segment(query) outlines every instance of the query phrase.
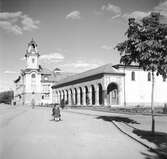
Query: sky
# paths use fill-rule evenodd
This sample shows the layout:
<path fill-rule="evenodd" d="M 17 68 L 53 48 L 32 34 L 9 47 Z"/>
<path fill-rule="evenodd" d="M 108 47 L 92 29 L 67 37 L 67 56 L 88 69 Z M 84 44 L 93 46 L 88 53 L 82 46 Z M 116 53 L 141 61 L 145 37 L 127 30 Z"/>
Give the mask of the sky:
<path fill-rule="evenodd" d="M 124 35 L 128 27 L 128 17 L 134 17 L 139 20 L 143 17 L 148 15 L 153 11 L 157 11 L 167 17 L 167 0 L 0 0 L 0 92 L 5 90 L 14 89 L 14 85 L 13 81 L 18 77 L 20 70 L 25 68 L 25 63 L 24 56 L 26 52 L 28 42 L 33 38 L 37 42 L 40 55 L 40 64 L 44 67 L 46 67 L 52 70 L 57 67 L 66 72 L 82 72 L 108 63 L 119 64 L 120 54 L 113 48 L 119 43 L 126 39 Z"/>

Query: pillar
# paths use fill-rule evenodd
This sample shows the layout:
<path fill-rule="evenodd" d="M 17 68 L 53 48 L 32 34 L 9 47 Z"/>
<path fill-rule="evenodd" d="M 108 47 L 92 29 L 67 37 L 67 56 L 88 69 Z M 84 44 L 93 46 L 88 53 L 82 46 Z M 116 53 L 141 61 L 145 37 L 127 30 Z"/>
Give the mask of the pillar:
<path fill-rule="evenodd" d="M 92 106 L 92 88 L 91 85 L 88 89 L 88 93 L 89 101 L 89 105 Z"/>
<path fill-rule="evenodd" d="M 75 105 L 76 104 L 75 93 L 76 93 L 74 88 L 72 91 L 72 105 Z"/>
<path fill-rule="evenodd" d="M 103 96 L 104 102 L 104 106 L 108 106 L 108 99 L 107 90 L 103 90 Z"/>
<path fill-rule="evenodd" d="M 83 106 L 86 106 L 86 90 L 84 86 L 82 89 L 82 98 Z"/>
<path fill-rule="evenodd" d="M 77 92 L 77 105 L 81 105 L 80 98 L 80 89 L 78 87 Z"/>
<path fill-rule="evenodd" d="M 71 95 L 71 90 L 68 90 L 68 96 L 69 100 L 68 101 L 68 105 L 71 106 L 72 105 L 71 101 L 72 93 Z"/>
<path fill-rule="evenodd" d="M 98 106 L 99 106 L 99 88 L 98 84 L 95 88 L 95 105 Z"/>

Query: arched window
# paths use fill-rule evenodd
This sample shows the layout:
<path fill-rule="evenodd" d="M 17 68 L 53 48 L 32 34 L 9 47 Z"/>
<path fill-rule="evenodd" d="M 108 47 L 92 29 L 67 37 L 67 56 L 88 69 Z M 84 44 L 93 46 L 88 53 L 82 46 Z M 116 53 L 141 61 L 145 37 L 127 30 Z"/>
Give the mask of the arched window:
<path fill-rule="evenodd" d="M 134 81 L 135 81 L 135 74 L 134 70 L 131 74 L 131 80 Z"/>
<path fill-rule="evenodd" d="M 31 74 L 31 87 L 32 91 L 34 91 L 35 93 L 36 89 L 36 74 L 32 73 L 34 74 Z"/>
<path fill-rule="evenodd" d="M 151 81 L 151 73 L 149 71 L 147 77 L 148 81 Z"/>
<path fill-rule="evenodd" d="M 35 78 L 36 77 L 34 73 L 33 75 L 32 73 L 31 78 Z"/>
<path fill-rule="evenodd" d="M 163 76 L 163 82 L 167 81 L 166 80 L 165 76 L 164 78 Z"/>
<path fill-rule="evenodd" d="M 32 63 L 35 63 L 35 59 L 33 57 L 32 59 Z"/>

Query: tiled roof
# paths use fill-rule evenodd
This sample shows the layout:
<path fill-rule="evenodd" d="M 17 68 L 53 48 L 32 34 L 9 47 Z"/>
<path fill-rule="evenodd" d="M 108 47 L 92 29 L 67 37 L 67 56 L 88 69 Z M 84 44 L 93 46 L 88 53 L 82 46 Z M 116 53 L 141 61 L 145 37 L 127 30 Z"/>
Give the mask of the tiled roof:
<path fill-rule="evenodd" d="M 70 82 L 75 81 L 89 77 L 101 74 L 107 74 L 120 75 L 124 75 L 124 73 L 120 72 L 112 66 L 114 65 L 110 63 L 111 64 L 108 64 L 98 67 L 94 69 L 89 70 L 82 73 L 77 74 L 64 79 L 56 83 L 55 86 L 60 85 L 64 83 L 66 83 Z"/>

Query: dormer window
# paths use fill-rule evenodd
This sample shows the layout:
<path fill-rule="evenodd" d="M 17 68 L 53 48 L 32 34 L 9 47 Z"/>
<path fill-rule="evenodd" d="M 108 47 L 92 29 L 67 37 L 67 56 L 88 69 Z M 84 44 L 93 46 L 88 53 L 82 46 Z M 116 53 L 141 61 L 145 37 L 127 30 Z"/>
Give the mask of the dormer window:
<path fill-rule="evenodd" d="M 131 80 L 134 81 L 135 81 L 135 74 L 134 70 L 131 74 Z"/>

